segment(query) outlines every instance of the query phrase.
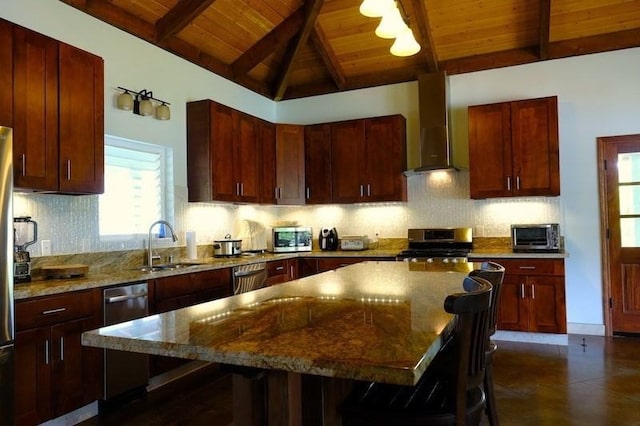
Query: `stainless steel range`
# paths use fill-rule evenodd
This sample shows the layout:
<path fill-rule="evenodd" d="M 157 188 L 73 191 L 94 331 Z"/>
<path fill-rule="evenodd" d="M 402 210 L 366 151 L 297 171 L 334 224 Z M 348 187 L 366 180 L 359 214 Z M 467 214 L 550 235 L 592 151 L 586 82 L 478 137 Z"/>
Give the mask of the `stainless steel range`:
<path fill-rule="evenodd" d="M 408 229 L 408 248 L 397 255 L 395 259 L 410 262 L 422 262 L 436 264 L 467 264 L 467 255 L 471 251 L 473 246 L 472 237 L 472 228 L 417 228 L 419 229 Z"/>

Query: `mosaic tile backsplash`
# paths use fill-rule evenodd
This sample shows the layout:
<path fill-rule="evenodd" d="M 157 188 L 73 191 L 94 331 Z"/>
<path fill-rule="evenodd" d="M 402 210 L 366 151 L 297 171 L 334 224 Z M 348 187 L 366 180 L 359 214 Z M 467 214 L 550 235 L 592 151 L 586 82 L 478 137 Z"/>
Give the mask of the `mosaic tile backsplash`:
<path fill-rule="evenodd" d="M 174 211 L 165 218 L 173 224 L 179 239 L 177 246 L 185 246 L 185 231 L 195 231 L 197 244 L 207 244 L 228 234 L 238 235 L 241 220 L 249 219 L 261 222 L 267 227 L 278 221 L 295 221 L 299 224 L 312 227 L 315 235 L 322 227 L 337 227 L 340 236 L 365 234 L 372 238 L 405 238 L 407 229 L 414 227 L 449 227 L 472 226 L 475 237 L 508 237 L 511 223 L 538 223 L 553 222 L 563 224 L 561 197 L 538 197 L 473 200 L 469 199 L 469 173 L 465 170 L 459 171 L 435 172 L 407 177 L 408 203 L 384 203 L 349 205 L 302 206 L 269 206 L 187 202 L 187 187 L 174 187 Z M 143 249 L 146 245 L 147 235 L 128 235 L 122 238 L 104 238 L 99 235 L 98 214 L 98 196 L 76 196 L 14 193 L 14 216 L 31 216 L 38 224 L 38 242 L 27 249 L 33 257 L 41 256 L 41 240 L 51 240 L 52 255 Z M 172 240 L 153 242 L 158 247 L 173 245 Z"/>

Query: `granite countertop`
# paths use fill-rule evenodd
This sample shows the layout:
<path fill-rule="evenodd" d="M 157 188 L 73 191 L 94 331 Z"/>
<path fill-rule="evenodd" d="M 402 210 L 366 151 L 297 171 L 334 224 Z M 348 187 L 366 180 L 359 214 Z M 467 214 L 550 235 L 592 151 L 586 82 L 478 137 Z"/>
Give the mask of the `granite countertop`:
<path fill-rule="evenodd" d="M 395 257 L 399 250 L 391 249 L 374 250 L 352 251 L 319 251 L 275 254 L 271 253 L 258 254 L 251 256 L 242 256 L 221 258 L 211 257 L 201 257 L 196 260 L 181 259 L 177 261 L 186 261 L 198 263 L 198 265 L 176 269 L 151 272 L 142 272 L 138 265 L 139 261 L 132 262 L 128 259 L 123 258 L 119 267 L 114 268 L 113 266 L 91 268 L 86 276 L 66 279 L 46 279 L 36 276 L 31 282 L 14 284 L 14 299 L 19 300 L 34 297 L 58 294 L 67 292 L 97 288 L 148 280 L 170 276 L 231 267 L 259 262 L 280 260 L 301 257 Z"/>
<path fill-rule="evenodd" d="M 384 262 L 368 261 L 259 290 L 84 333 L 82 340 L 84 345 L 121 350 L 324 376 L 412 385 L 416 383 L 441 346 L 441 334 L 450 332 L 454 316 L 443 311 L 443 302 L 448 294 L 462 291 L 463 272 L 426 272 L 407 262 Z"/>

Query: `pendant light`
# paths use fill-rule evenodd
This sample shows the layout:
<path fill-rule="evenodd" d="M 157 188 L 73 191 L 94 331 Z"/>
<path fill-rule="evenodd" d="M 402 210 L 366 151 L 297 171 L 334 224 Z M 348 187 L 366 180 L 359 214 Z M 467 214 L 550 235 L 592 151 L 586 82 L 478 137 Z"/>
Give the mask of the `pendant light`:
<path fill-rule="evenodd" d="M 361 4 L 359 10 L 362 15 L 368 17 L 375 18 L 382 17 L 386 11 L 394 6 L 394 0 L 364 0 Z"/>
<path fill-rule="evenodd" d="M 379 38 L 390 39 L 394 38 L 407 27 L 396 4 L 394 4 L 393 8 L 388 10 L 384 15 L 375 31 L 375 33 Z"/>
<path fill-rule="evenodd" d="M 413 55 L 419 52 L 421 48 L 415 39 L 412 31 L 407 25 L 396 38 L 393 44 L 390 49 L 390 53 L 396 56 L 404 57 Z"/>

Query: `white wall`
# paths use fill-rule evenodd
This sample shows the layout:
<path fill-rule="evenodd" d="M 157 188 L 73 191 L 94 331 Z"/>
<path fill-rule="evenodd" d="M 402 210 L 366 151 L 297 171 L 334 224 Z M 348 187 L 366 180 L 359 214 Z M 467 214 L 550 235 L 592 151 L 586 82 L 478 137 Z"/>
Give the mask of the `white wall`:
<path fill-rule="evenodd" d="M 295 218 L 310 226 L 336 225 L 343 234 L 380 232 L 382 237 L 404 237 L 409 226 L 475 226 L 476 235 L 506 236 L 509 223 L 527 221 L 560 221 L 570 257 L 566 262 L 568 322 L 603 325 L 598 193 L 596 166 L 596 137 L 640 132 L 640 48 L 460 75 L 450 76 L 451 100 L 454 140 L 466 142 L 466 109 L 468 105 L 552 95 L 558 95 L 562 196 L 555 198 L 468 200 L 468 175 L 466 171 L 438 177 L 418 176 L 409 178 L 409 203 L 403 204 L 288 208 L 193 204 L 186 204 L 185 101 L 210 98 L 270 121 L 298 123 L 310 123 L 400 113 L 407 118 L 407 136 L 414 139 L 417 134 L 417 105 L 416 82 L 276 103 L 246 90 L 77 11 L 56 0 L 3 0 L 0 15 L 6 19 L 98 54 L 105 59 L 105 131 L 113 135 L 163 144 L 174 148 L 177 221 L 181 230 L 197 229 L 199 242 L 216 238 L 242 217 L 269 220 L 277 218 Z M 64 238 L 76 240 L 75 251 L 81 246 L 76 242 L 93 228 L 83 224 L 76 233 L 65 221 L 70 211 L 76 215 L 71 223 L 92 222 L 96 213 L 91 196 L 86 202 L 53 196 L 24 197 L 16 204 L 23 209 L 36 209 L 47 226 L 42 229 L 42 238 L 52 238 L 55 253 L 56 242 Z M 139 117 L 112 107 L 118 85 L 138 89 L 151 89 L 157 97 L 171 101 L 172 119 L 168 122 Z M 51 205 L 59 207 L 52 217 Z M 105 248 L 95 243 L 89 249 Z M 91 235 L 92 241 L 99 241 L 99 236 Z M 60 235 L 60 227 L 68 231 Z"/>

